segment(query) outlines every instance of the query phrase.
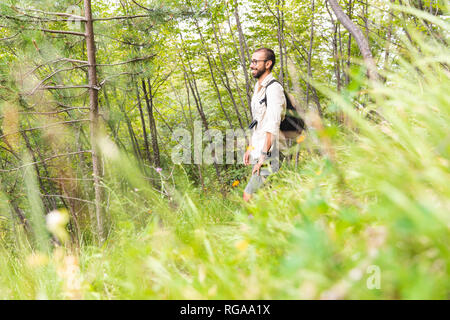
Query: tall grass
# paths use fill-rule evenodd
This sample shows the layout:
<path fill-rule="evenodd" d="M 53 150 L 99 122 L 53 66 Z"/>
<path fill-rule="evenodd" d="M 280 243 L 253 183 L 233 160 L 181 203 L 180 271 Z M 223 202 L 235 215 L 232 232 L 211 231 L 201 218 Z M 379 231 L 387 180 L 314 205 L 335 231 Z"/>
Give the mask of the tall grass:
<path fill-rule="evenodd" d="M 326 122 L 311 129 L 307 140 L 301 143 L 300 164 L 285 163 L 248 205 L 240 199 L 245 182 L 231 189 L 225 200 L 217 190 L 202 191 L 188 180 L 182 168 L 166 169 L 154 175 L 158 192 L 140 173 L 132 159 L 121 153 L 106 139 L 102 145 L 106 160 L 105 185 L 109 223 L 109 238 L 102 247 L 83 244 L 75 250 L 68 245 L 39 251 L 23 246 L 14 250 L 4 244 L 0 247 L 0 298 L 17 299 L 29 298 L 144 299 L 398 299 L 425 298 L 449 299 L 450 244 L 450 203 L 449 172 L 450 138 L 448 129 L 450 100 L 449 51 L 448 46 L 416 36 L 418 46 L 398 58 L 396 68 L 385 74 L 386 84 L 353 83 L 342 95 L 322 87 L 332 104 L 344 112 L 352 129 Z M 367 104 L 364 109 L 356 109 L 361 87 L 365 88 Z M 376 123 L 368 118 L 369 110 L 379 110 L 384 120 Z"/>

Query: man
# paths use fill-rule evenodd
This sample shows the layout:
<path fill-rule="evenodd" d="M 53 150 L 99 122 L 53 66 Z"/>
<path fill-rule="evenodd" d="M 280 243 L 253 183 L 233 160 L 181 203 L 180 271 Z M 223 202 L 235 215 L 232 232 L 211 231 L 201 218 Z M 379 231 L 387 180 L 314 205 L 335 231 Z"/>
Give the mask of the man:
<path fill-rule="evenodd" d="M 259 189 L 270 174 L 278 171 L 279 165 L 279 148 L 278 144 L 280 132 L 279 131 L 282 115 L 286 107 L 286 101 L 283 88 L 278 82 L 272 84 L 266 89 L 267 86 L 274 78 L 271 72 L 275 64 L 275 55 L 273 50 L 266 48 L 260 48 L 253 53 L 250 67 L 252 76 L 258 80 L 255 86 L 254 93 L 251 102 L 251 107 L 253 120 L 257 122 L 253 129 L 249 147 L 244 155 L 244 165 L 253 164 L 252 175 L 244 191 L 243 196 L 244 201 L 250 201 L 252 194 Z M 266 96 L 267 101 L 263 101 Z"/>

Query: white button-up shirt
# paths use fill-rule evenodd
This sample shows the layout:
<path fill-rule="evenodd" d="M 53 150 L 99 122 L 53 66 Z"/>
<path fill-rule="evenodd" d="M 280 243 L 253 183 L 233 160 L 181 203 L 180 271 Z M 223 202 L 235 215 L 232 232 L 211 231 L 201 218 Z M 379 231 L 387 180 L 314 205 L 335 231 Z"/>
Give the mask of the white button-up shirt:
<path fill-rule="evenodd" d="M 251 141 L 252 149 L 250 155 L 253 161 L 254 162 L 258 160 L 263 149 L 266 137 L 266 132 L 270 132 L 272 135 L 272 144 L 269 151 L 273 151 L 274 148 L 279 139 L 280 133 L 280 123 L 285 112 L 286 108 L 286 101 L 282 85 L 277 82 L 272 84 L 265 90 L 269 82 L 275 79 L 271 73 L 265 77 L 260 85 L 258 81 L 256 82 L 253 96 L 251 102 L 251 107 L 253 119 L 258 121 L 257 125 L 252 129 L 253 131 Z M 266 103 L 260 103 L 260 101 L 264 99 L 265 95 L 267 99 Z"/>

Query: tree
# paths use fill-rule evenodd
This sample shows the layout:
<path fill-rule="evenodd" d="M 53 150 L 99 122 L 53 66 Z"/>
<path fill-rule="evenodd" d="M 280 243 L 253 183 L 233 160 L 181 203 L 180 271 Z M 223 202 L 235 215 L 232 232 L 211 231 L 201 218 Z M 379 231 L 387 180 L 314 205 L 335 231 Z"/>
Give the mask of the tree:
<path fill-rule="evenodd" d="M 100 152 L 97 141 L 100 135 L 99 125 L 98 89 L 99 91 L 100 89 L 97 78 L 97 70 L 96 53 L 94 32 L 90 0 L 84 0 L 86 35 L 86 43 L 88 62 L 88 75 L 89 87 L 90 109 L 90 134 L 92 150 L 92 164 L 94 184 L 95 200 L 95 206 L 97 225 L 97 230 L 100 241 L 103 242 L 104 238 L 103 213 L 102 210 L 102 193 L 100 183 L 102 173 L 100 158 Z"/>

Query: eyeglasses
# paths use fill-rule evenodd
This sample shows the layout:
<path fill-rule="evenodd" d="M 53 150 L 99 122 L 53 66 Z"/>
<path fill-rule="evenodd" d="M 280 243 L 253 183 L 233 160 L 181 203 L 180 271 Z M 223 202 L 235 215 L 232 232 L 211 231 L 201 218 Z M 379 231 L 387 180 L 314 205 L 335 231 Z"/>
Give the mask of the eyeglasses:
<path fill-rule="evenodd" d="M 260 61 L 264 61 L 265 62 L 269 60 L 266 59 L 262 60 L 258 60 L 255 59 L 251 60 L 250 66 L 251 65 L 255 65 Z"/>

